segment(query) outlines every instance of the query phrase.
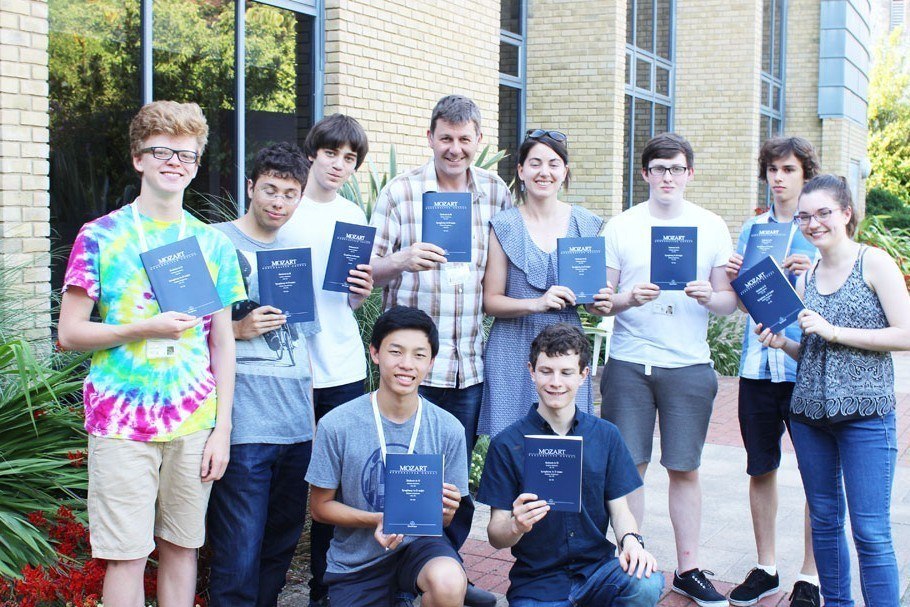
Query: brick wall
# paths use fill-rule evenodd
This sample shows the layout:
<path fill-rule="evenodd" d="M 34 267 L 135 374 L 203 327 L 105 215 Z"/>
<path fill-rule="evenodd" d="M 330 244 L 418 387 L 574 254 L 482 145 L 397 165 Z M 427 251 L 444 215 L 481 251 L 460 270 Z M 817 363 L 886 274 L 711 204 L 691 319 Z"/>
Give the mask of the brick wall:
<path fill-rule="evenodd" d="M 787 135 L 805 137 L 821 152 L 822 138 L 822 122 L 818 115 L 819 49 L 820 25 L 820 4 L 818 0 L 789 0 L 788 4 L 786 73 L 785 90 L 786 103 L 785 110 L 785 131 Z"/>
<path fill-rule="evenodd" d="M 3 0 L 3 10 L 0 14 L 0 87 L 0 207 L 0 261 L 5 271 L 13 273 L 12 286 L 21 297 L 16 299 L 24 309 L 32 311 L 23 322 L 27 337 L 36 339 L 49 335 L 50 318 L 49 309 L 50 277 L 49 262 L 48 129 L 49 119 L 48 110 L 47 3 L 43 0 Z"/>
<path fill-rule="evenodd" d="M 360 120 L 370 137 L 370 160 L 379 171 L 386 168 L 390 145 L 394 145 L 400 171 L 423 164 L 431 157 L 425 137 L 432 109 L 440 97 L 454 93 L 467 95 L 477 103 L 482 111 L 484 142 L 495 145 L 497 140 L 499 31 L 500 2 L 496 0 L 453 0 L 443 3 L 396 0 L 327 0 L 326 5 L 326 59 L 325 114 L 341 111 Z M 365 175 L 361 175 L 361 184 L 366 183 Z"/>
<path fill-rule="evenodd" d="M 760 77 L 762 0 L 731 2 L 724 0 L 679 0 L 677 4 L 675 130 L 691 142 L 696 153 L 695 179 L 687 189 L 687 198 L 721 215 L 727 222 L 735 236 L 744 220 L 752 214 L 757 195 L 756 164 L 759 141 Z"/>
<path fill-rule="evenodd" d="M 569 3 L 559 0 L 530 0 L 528 26 L 527 127 L 564 130 L 569 136 L 570 167 L 572 172 L 570 192 L 561 198 L 568 202 L 578 203 L 608 219 L 622 210 L 622 187 L 625 13 L 625 1 L 581 0 Z"/>

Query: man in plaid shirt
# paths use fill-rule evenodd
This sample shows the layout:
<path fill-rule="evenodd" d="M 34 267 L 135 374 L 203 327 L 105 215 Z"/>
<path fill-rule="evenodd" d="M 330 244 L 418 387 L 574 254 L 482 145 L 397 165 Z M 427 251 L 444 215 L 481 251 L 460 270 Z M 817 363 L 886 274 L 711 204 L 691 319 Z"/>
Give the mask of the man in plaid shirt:
<path fill-rule="evenodd" d="M 480 110 L 473 101 L 461 95 L 450 95 L 439 100 L 433 111 L 427 137 L 434 158 L 421 167 L 394 178 L 380 193 L 371 220 L 377 231 L 371 264 L 374 269 L 374 283 L 383 287 L 383 310 L 398 305 L 412 306 L 427 312 L 438 327 L 440 348 L 434 364 L 420 389 L 422 396 L 454 415 L 464 425 L 469 464 L 474 443 L 483 388 L 482 282 L 486 265 L 489 222 L 496 213 L 513 205 L 506 183 L 495 174 L 471 165 L 482 140 Z M 422 199 L 424 192 L 470 192 L 472 196 L 472 254 L 470 263 L 448 263 L 441 247 L 421 241 Z M 473 509 L 469 500 L 460 507 L 449 530 L 457 547 L 463 542 L 470 528 Z M 469 587 L 468 600 L 476 589 Z"/>

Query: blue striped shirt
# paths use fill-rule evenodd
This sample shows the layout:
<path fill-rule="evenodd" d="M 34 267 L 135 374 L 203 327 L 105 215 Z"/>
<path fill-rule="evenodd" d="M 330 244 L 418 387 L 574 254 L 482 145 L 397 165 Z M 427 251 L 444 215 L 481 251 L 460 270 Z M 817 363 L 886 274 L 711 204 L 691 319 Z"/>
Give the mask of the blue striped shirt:
<path fill-rule="evenodd" d="M 784 382 L 794 382 L 796 377 L 796 361 L 786 355 L 782 349 L 770 349 L 761 345 L 754 332 L 756 324 L 748 315 L 743 340 L 739 373 L 740 377 L 762 380 L 770 380 L 775 383 Z M 799 229 L 796 222 L 791 222 L 791 237 L 787 255 L 798 253 L 804 254 L 814 260 L 817 255 L 817 250 L 805 237 Z M 769 211 L 749 219 L 743 226 L 738 238 L 737 251 L 740 255 L 744 254 L 752 225 L 772 222 L 777 223 L 772 206 Z M 802 334 L 798 324 L 794 322 L 783 331 L 787 338 L 800 342 Z M 795 283 L 796 276 L 791 274 L 789 279 Z"/>

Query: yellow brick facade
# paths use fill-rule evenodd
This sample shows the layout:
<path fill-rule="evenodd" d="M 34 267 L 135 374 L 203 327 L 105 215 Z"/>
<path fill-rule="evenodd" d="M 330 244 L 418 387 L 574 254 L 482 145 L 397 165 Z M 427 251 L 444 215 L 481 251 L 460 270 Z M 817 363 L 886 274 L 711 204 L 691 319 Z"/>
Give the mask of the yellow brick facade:
<path fill-rule="evenodd" d="M 456 93 L 468 96 L 479 105 L 483 118 L 484 143 L 497 144 L 499 3 L 489 0 L 457 0 L 443 3 L 396 0 L 329 0 L 326 5 L 325 115 L 338 111 L 352 115 L 362 123 L 370 137 L 370 160 L 380 172 L 386 167 L 390 146 L 394 145 L 400 171 L 423 164 L 431 156 L 425 137 L 433 107 L 441 96 Z"/>
<path fill-rule="evenodd" d="M 569 137 L 571 188 L 563 200 L 583 205 L 606 219 L 622 211 L 622 184 L 625 16 L 626 6 L 624 1 L 583 0 L 569 3 L 558 0 L 535 0 L 530 2 L 528 24 L 528 56 L 535 59 L 529 60 L 527 83 L 527 127 L 563 130 Z"/>
<path fill-rule="evenodd" d="M 695 179 L 687 189 L 687 198 L 721 215 L 735 234 L 744 220 L 752 214 L 757 196 L 756 160 L 759 143 L 759 127 L 762 0 L 748 0 L 732 3 L 721 0 L 679 0 L 677 4 L 675 130 L 691 142 L 695 151 Z"/>
<path fill-rule="evenodd" d="M 15 301 L 29 312 L 22 320 L 27 338 L 36 339 L 48 336 L 50 323 L 49 302 L 50 283 L 49 256 L 48 106 L 47 3 L 43 0 L 4 0 L 0 25 L 0 37 L 3 41 L 0 57 L 0 179 L 0 264 L 9 283 L 4 285 L 8 301 Z"/>
<path fill-rule="evenodd" d="M 396 148 L 399 171 L 418 166 L 430 157 L 425 136 L 433 106 L 444 94 L 459 93 L 473 98 L 482 110 L 484 144 L 498 144 L 500 0 L 453 0 L 449 2 L 410 2 L 406 0 L 325 0 L 324 114 L 341 111 L 358 118 L 370 134 L 370 164 L 381 171 L 386 168 L 390 147 Z M 583 205 L 608 219 L 623 210 L 622 182 L 624 131 L 626 0 L 527 0 L 526 126 L 561 129 L 569 134 L 573 186 L 563 199 Z M 759 114 L 763 0 L 676 0 L 674 129 L 691 140 L 696 152 L 696 175 L 687 197 L 724 216 L 735 236 L 757 199 L 756 158 L 761 139 Z M 20 267 L 25 302 L 43 300 L 44 311 L 34 317 L 35 335 L 46 333 L 48 281 L 48 113 L 47 0 L 4 0 L 0 27 L 0 264 Z M 788 0 L 786 76 L 785 133 L 804 136 L 818 146 L 824 170 L 845 174 L 866 156 L 866 128 L 845 120 L 818 118 L 820 0 Z"/>

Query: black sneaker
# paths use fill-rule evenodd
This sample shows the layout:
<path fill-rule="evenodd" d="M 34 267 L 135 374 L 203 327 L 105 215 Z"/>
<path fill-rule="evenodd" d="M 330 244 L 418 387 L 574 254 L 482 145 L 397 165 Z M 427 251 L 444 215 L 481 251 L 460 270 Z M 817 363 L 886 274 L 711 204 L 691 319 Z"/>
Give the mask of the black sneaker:
<path fill-rule="evenodd" d="M 483 589 L 475 585 L 469 581 L 464 602 L 465 607 L 495 607 L 497 602 L 496 596 L 490 592 Z"/>
<path fill-rule="evenodd" d="M 791 595 L 790 607 L 820 607 L 820 595 L 819 586 L 813 584 L 805 581 L 797 581 L 794 585 Z"/>
<path fill-rule="evenodd" d="M 729 604 L 739 607 L 747 607 L 755 604 L 761 599 L 777 592 L 780 588 L 779 581 L 779 575 L 771 575 L 759 568 L 753 568 L 747 576 L 744 582 L 733 589 L 729 596 Z"/>
<path fill-rule="evenodd" d="M 728 607 L 729 603 L 725 597 L 719 593 L 708 579 L 705 574 L 715 575 L 713 572 L 696 568 L 680 574 L 675 572 L 672 586 L 672 590 L 691 599 L 701 607 Z"/>

